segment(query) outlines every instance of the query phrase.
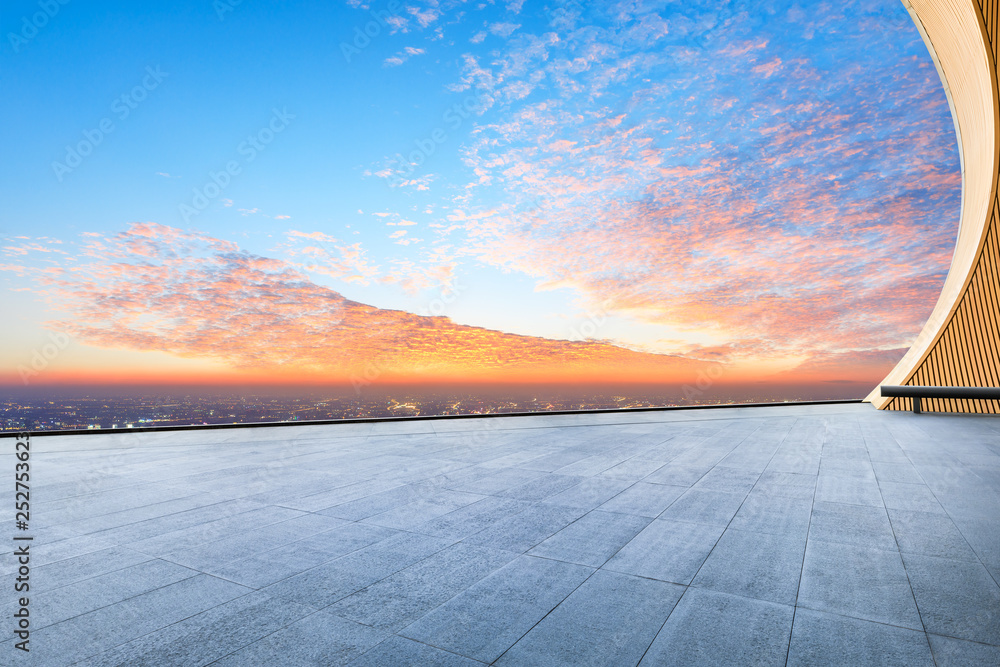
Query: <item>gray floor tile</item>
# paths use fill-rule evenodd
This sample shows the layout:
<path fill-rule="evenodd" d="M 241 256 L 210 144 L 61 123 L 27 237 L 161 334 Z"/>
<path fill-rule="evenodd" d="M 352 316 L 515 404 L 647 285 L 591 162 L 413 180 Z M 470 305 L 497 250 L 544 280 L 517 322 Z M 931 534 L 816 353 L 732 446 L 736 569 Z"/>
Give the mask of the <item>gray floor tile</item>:
<path fill-rule="evenodd" d="M 531 506 L 530 502 L 513 499 L 489 497 L 479 501 L 411 527 L 410 529 L 436 536 L 456 539 L 461 539 L 474 534 L 497 522 L 517 514 Z"/>
<path fill-rule="evenodd" d="M 596 567 L 600 567 L 650 522 L 650 518 L 594 510 L 539 544 L 527 553 L 531 555 Z"/>
<path fill-rule="evenodd" d="M 896 549 L 896 542 L 886 510 L 874 507 L 826 502 L 815 502 L 812 513 L 809 534 L 810 539 L 862 546 L 892 551 Z"/>
<path fill-rule="evenodd" d="M 594 569 L 582 566 L 527 556 L 520 556 L 515 560 L 401 631 L 404 636 L 484 662 L 494 661 L 590 576 Z"/>
<path fill-rule="evenodd" d="M 688 585 L 712 550 L 723 531 L 723 527 L 701 524 L 655 519 L 603 566 L 608 570 Z"/>
<path fill-rule="evenodd" d="M 503 468 L 505 469 L 494 470 L 485 475 L 464 483 L 452 486 L 452 490 L 485 495 L 496 495 L 542 477 L 545 473 L 538 471 L 515 467 Z"/>
<path fill-rule="evenodd" d="M 321 609 L 449 546 L 450 540 L 414 534 L 402 533 L 280 581 L 261 589 L 268 594 Z"/>
<path fill-rule="evenodd" d="M 797 605 L 817 610 L 919 630 L 923 630 L 900 554 L 894 551 L 884 551 L 855 545 L 827 542 L 810 539 L 807 545 Z"/>
<path fill-rule="evenodd" d="M 999 514 L 994 517 L 970 519 L 957 519 L 956 524 L 963 536 L 973 549 L 981 561 L 991 572 L 996 580 L 1000 581 L 1000 525 Z"/>
<path fill-rule="evenodd" d="M 46 540 L 36 539 L 31 548 L 32 564 L 35 568 L 76 559 L 80 559 L 75 562 L 86 562 L 86 556 L 100 552 L 108 553 L 109 549 L 116 547 L 115 543 L 102 537 L 83 535 L 84 536 L 74 535 L 69 537 Z M 18 568 L 5 561 L 4 566 L 4 572 L 13 572 Z"/>
<path fill-rule="evenodd" d="M 695 487 L 688 490 L 660 515 L 660 518 L 672 520 L 717 525 L 724 527 L 731 521 L 747 496 L 743 493 L 733 493 L 710 490 L 703 490 Z"/>
<path fill-rule="evenodd" d="M 634 481 L 640 480 L 662 467 L 663 463 L 659 461 L 636 457 L 622 462 L 606 470 L 599 475 L 603 476 Z"/>
<path fill-rule="evenodd" d="M 399 534 L 397 530 L 358 522 L 349 524 L 294 541 L 288 545 L 290 549 L 310 548 L 325 552 L 335 557 L 346 554 Z"/>
<path fill-rule="evenodd" d="M 529 501 L 539 501 L 566 490 L 578 484 L 583 481 L 584 477 L 552 474 L 546 474 L 520 485 L 509 488 L 497 494 L 501 497 L 506 497 Z"/>
<path fill-rule="evenodd" d="M 646 482 L 676 486 L 689 487 L 693 485 L 707 473 L 711 466 L 703 467 L 699 467 L 683 466 L 671 464 L 667 464 L 643 479 Z"/>
<path fill-rule="evenodd" d="M 449 547 L 334 604 L 328 610 L 338 615 L 370 626 L 389 631 L 399 630 L 514 559 L 517 554 L 459 543 Z"/>
<path fill-rule="evenodd" d="M 928 636 L 936 663 L 938 667 L 994 667 L 1000 663 L 1000 647 L 930 634 Z"/>
<path fill-rule="evenodd" d="M 876 507 L 883 507 L 881 492 L 873 475 L 871 479 L 856 477 L 835 475 L 827 476 L 820 475 L 815 496 L 816 501 L 861 505 Z"/>
<path fill-rule="evenodd" d="M 409 667 L 482 667 L 483 663 L 406 638 L 394 635 L 371 649 L 355 660 L 349 663 L 350 667 L 384 667 L 388 666 Z"/>
<path fill-rule="evenodd" d="M 801 474 L 797 473 L 765 470 L 752 491 L 751 496 L 757 495 L 787 497 L 812 501 L 815 491 L 818 479 L 815 474 Z"/>
<path fill-rule="evenodd" d="M 641 666 L 706 665 L 784 665 L 792 623 L 793 608 L 769 602 L 749 599 L 717 592 L 691 588 L 684 595 L 640 663 Z"/>
<path fill-rule="evenodd" d="M 287 544 L 285 548 L 273 549 L 266 552 L 232 560 L 217 561 L 200 567 L 203 571 L 253 588 L 260 588 L 320 565 L 399 533 L 390 529 L 358 523 L 349 524 Z"/>
<path fill-rule="evenodd" d="M 947 515 L 940 514 L 890 509 L 888 513 L 900 552 L 902 552 L 974 561 L 978 558 L 959 530 Z"/>
<path fill-rule="evenodd" d="M 825 447 L 820 466 L 820 477 L 850 477 L 861 478 L 872 481 L 876 480 L 872 465 L 867 458 L 867 451 L 863 448 L 851 448 L 850 451 L 846 451 L 840 456 L 828 456 Z"/>
<path fill-rule="evenodd" d="M 326 551 L 300 546 L 287 549 L 279 549 L 246 558 L 211 564 L 207 567 L 201 568 L 207 573 L 252 588 L 262 588 L 324 564 L 337 558 Z"/>
<path fill-rule="evenodd" d="M 193 570 L 160 560 L 149 560 L 136 565 L 79 581 L 52 590 L 33 593 L 29 596 L 33 629 L 39 629 L 103 607 L 108 606 L 199 574 Z M 15 611 L 13 596 L 6 606 L 10 618 Z"/>
<path fill-rule="evenodd" d="M 290 667 L 320 665 L 346 665 L 386 638 L 386 633 L 325 612 L 318 611 L 233 653 L 213 665 L 219 667 L 242 667 L 246 665 L 280 665 Z"/>
<path fill-rule="evenodd" d="M 694 488 L 727 492 L 746 495 L 753 487 L 761 474 L 751 470 L 740 469 L 718 465 L 707 473 L 694 484 Z"/>
<path fill-rule="evenodd" d="M 263 553 L 280 548 L 285 548 L 299 540 L 334 529 L 347 523 L 342 519 L 316 514 L 307 514 L 289 520 L 263 526 L 189 548 L 164 554 L 163 558 L 186 566 L 205 570 L 215 564 L 227 562 L 238 559 L 252 553 Z"/>
<path fill-rule="evenodd" d="M 539 503 L 511 517 L 503 519 L 464 539 L 464 543 L 489 547 L 497 549 L 523 553 L 562 529 L 585 514 L 587 510 L 581 508 Z"/>
<path fill-rule="evenodd" d="M 565 665 L 569 667 L 580 667 L 588 665 L 636 665 L 684 591 L 682 586 L 600 570 L 595 573 L 503 655 L 495 665 Z"/>
<path fill-rule="evenodd" d="M 545 502 L 580 508 L 588 510 L 593 509 L 606 502 L 632 485 L 632 481 L 610 478 L 587 478 L 578 484 L 559 493 L 548 497 Z"/>
<path fill-rule="evenodd" d="M 879 483 L 888 482 L 922 484 L 923 480 L 917 472 L 913 465 L 908 462 L 887 462 L 873 461 L 872 465 Z"/>
<path fill-rule="evenodd" d="M 250 592 L 247 588 L 206 575 L 199 575 L 157 589 L 127 600 L 80 615 L 32 633 L 31 655 L 36 664 L 53 665 L 65 665 L 89 657 L 118 645 L 159 629 Z"/>
<path fill-rule="evenodd" d="M 903 558 L 926 632 L 1000 646 L 1000 588 L 980 563 L 903 553 Z"/>
<path fill-rule="evenodd" d="M 285 500 L 282 504 L 293 509 L 311 512 L 327 513 L 333 508 L 348 502 L 360 499 L 373 494 L 389 490 L 403 485 L 403 483 L 394 480 L 362 479 L 355 483 L 298 498 Z M 336 510 L 329 515 L 336 516 Z"/>
<path fill-rule="evenodd" d="M 820 466 L 820 454 L 802 453 L 780 453 L 775 455 L 768 463 L 764 473 L 776 473 L 797 474 L 814 477 L 818 474 Z"/>
<path fill-rule="evenodd" d="M 721 460 L 720 466 L 752 472 L 759 476 L 771 460 L 776 450 L 776 442 L 757 444 L 747 440 Z"/>
<path fill-rule="evenodd" d="M 195 659 L 184 645 L 205 644 L 199 659 L 222 657 L 229 664 L 264 663 L 481 664 L 433 642 L 479 643 L 485 657 L 516 644 L 502 660 L 516 663 L 630 661 L 659 612 L 639 611 L 676 598 L 641 592 L 694 582 L 646 660 L 673 644 L 675 661 L 751 660 L 733 647 L 758 648 L 765 663 L 773 634 L 763 622 L 755 643 L 747 640 L 762 609 L 753 596 L 788 601 L 796 549 L 812 519 L 790 656 L 801 663 L 820 653 L 854 664 L 926 660 L 911 640 L 925 624 L 939 665 L 999 664 L 995 645 L 1000 573 L 1000 428 L 993 417 L 878 412 L 866 405 L 817 405 L 397 423 L 376 437 L 370 424 L 37 438 L 37 531 L 32 553 L 32 606 L 38 664 L 63 664 L 103 650 L 90 664 L 187 664 Z M 519 555 L 535 547 L 584 562 L 598 562 L 623 526 L 599 521 L 608 511 L 652 520 L 579 589 L 591 568 L 538 557 L 519 557 L 554 569 L 524 577 L 511 570 Z M 700 637 L 678 633 L 688 598 L 726 592 L 750 611 L 701 613 L 705 621 L 685 621 Z M 385 633 L 427 622 L 427 643 Z M 9 551 L 0 555 L 0 573 L 8 575 L 17 567 Z M 199 575 L 160 556 L 186 562 L 227 580 Z M 0 651 L 0 665 L 17 657 L 9 639 Z M 597 513 L 557 539 L 541 545 L 596 508 Z M 390 527 L 341 521 L 369 520 L 377 515 Z"/>
<path fill-rule="evenodd" d="M 403 504 L 410 503 L 428 493 L 426 486 L 415 484 L 407 484 L 384 491 L 366 496 L 324 509 L 323 514 L 353 521 L 357 521 L 386 511 Z"/>
<path fill-rule="evenodd" d="M 153 537 L 129 544 L 132 549 L 155 556 L 160 556 L 173 552 L 201 547 L 206 544 L 268 525 L 277 523 L 303 515 L 303 512 L 282 507 L 268 507 L 263 509 L 244 512 Z"/>
<path fill-rule="evenodd" d="M 89 667 L 107 667 L 121 665 L 135 666 L 146 665 L 161 667 L 210 663 L 287 626 L 313 613 L 312 609 L 269 597 L 260 593 L 252 593 L 220 605 L 100 654 L 83 663 Z"/>
<path fill-rule="evenodd" d="M 444 515 L 484 499 L 486 496 L 482 495 L 455 491 L 443 491 L 368 517 L 363 522 L 403 530 L 424 523 L 433 518 Z"/>
<path fill-rule="evenodd" d="M 683 487 L 637 482 L 600 506 L 600 510 L 654 518 L 660 514 L 688 489 Z"/>
<path fill-rule="evenodd" d="M 572 463 L 587 458 L 587 454 L 567 447 L 567 448 L 537 457 L 523 463 L 520 467 L 530 470 L 534 470 L 551 473 Z"/>
<path fill-rule="evenodd" d="M 692 586 L 795 606 L 806 540 L 805 533 L 784 535 L 742 531 L 729 528 L 723 535 L 693 580 Z"/>
<path fill-rule="evenodd" d="M 799 608 L 796 612 L 792 632 L 787 665 L 791 667 L 839 664 L 860 667 L 868 666 L 901 667 L 934 667 L 935 663 L 924 632 Z"/>
<path fill-rule="evenodd" d="M 791 496 L 767 495 L 759 494 L 755 489 L 745 500 L 728 527 L 736 529 L 782 535 L 806 535 L 808 531 L 813 500 Z"/>
<path fill-rule="evenodd" d="M 32 591 L 41 592 L 126 568 L 154 559 L 150 556 L 122 547 L 114 547 L 34 567 L 31 572 L 32 582 Z"/>
<path fill-rule="evenodd" d="M 929 488 L 922 482 L 918 484 L 881 481 L 880 486 L 885 507 L 891 509 L 895 509 L 925 512 L 934 512 L 944 514 L 945 511 Z"/>
<path fill-rule="evenodd" d="M 121 545 L 133 543 L 222 518 L 246 512 L 263 510 L 265 505 L 248 499 L 239 498 L 197 506 L 190 509 L 156 516 L 103 529 L 94 535 Z"/>
<path fill-rule="evenodd" d="M 591 455 L 554 471 L 558 474 L 567 475 L 576 475 L 586 477 L 590 477 L 598 475 L 621 463 L 623 459 L 622 457 L 614 456 L 612 452 L 605 454 Z"/>

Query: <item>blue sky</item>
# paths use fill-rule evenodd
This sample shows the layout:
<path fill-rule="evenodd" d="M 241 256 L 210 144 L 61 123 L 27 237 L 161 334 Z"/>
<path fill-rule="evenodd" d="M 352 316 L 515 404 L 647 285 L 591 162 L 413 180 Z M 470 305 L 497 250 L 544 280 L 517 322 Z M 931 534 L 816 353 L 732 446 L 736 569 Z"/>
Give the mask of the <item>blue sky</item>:
<path fill-rule="evenodd" d="M 904 8 L 894 1 L 825 3 L 516 2 L 270 3 L 243 2 L 178 2 L 166 7 L 116 3 L 10 3 L 3 19 L 2 75 L 5 155 L 0 181 L 4 289 L 20 325 L 8 338 L 6 366 L 22 365 L 54 329 L 69 332 L 73 344 L 52 366 L 68 374 L 101 367 L 264 372 L 259 326 L 305 346 L 319 344 L 285 311 L 260 316 L 262 294 L 283 294 L 300 309 L 314 308 L 293 285 L 307 280 L 321 300 L 344 298 L 373 308 L 369 315 L 330 311 L 326 342 L 354 361 L 319 359 L 290 347 L 284 365 L 305 364 L 318 373 L 349 374 L 383 347 L 401 376 L 417 368 L 447 369 L 450 361 L 425 350 L 408 359 L 396 355 L 429 314 L 450 317 L 442 349 L 463 349 L 461 374 L 472 375 L 481 349 L 527 346 L 557 365 L 583 325 L 607 348 L 588 353 L 605 372 L 623 352 L 726 365 L 737 375 L 799 373 L 804 377 L 862 377 L 876 381 L 920 328 L 944 279 L 956 230 L 961 185 L 948 103 L 925 47 Z M 274 260 L 254 282 L 255 317 L 238 321 L 196 295 L 213 293 L 238 271 L 227 252 Z M 344 324 L 370 317 L 398 327 L 359 347 Z M 153 279 L 171 284 L 170 298 L 149 292 Z M 205 336 L 223 323 L 232 328 L 226 342 Z M 187 294 L 183 310 L 159 309 Z M 183 331 L 202 332 L 181 346 Z M 473 326 L 493 332 L 482 341 Z"/>

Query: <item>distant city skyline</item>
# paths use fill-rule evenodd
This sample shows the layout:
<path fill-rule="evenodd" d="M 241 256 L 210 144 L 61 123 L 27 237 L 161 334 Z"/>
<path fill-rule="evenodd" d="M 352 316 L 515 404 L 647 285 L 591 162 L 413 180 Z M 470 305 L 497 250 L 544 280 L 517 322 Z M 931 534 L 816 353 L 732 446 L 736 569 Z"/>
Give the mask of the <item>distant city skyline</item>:
<path fill-rule="evenodd" d="M 808 388 L 767 385 L 734 389 L 679 387 L 618 388 L 617 392 L 575 387 L 538 386 L 527 392 L 523 386 L 478 391 L 460 388 L 394 387 L 379 391 L 324 390 L 262 393 L 252 389 L 236 392 L 231 388 L 133 387 L 127 391 L 88 387 L 49 387 L 42 391 L 20 391 L 15 394 L 0 391 L 0 431 L 30 431 L 124 429 L 225 424 L 243 424 L 410 417 L 676 407 L 704 405 L 753 404 L 816 400 Z M 851 400 L 850 388 L 840 387 L 840 395 L 823 395 L 824 400 Z"/>
<path fill-rule="evenodd" d="M 340 3 L 177 2 L 168 7 L 67 3 L 35 26 L 38 3 L 16 2 L 8 9 L 2 60 L 5 162 L 0 167 L 0 278 L 8 326 L 2 331 L 0 383 L 11 387 L 229 384 L 234 387 L 336 385 L 361 390 L 392 386 L 577 384 L 814 386 L 817 398 L 857 387 L 859 398 L 901 358 L 933 306 L 951 260 L 961 197 L 961 174 L 948 102 L 929 54 L 904 7 L 893 0 L 822 4 L 805 13 L 794 3 L 488 3 L 350 0 Z"/>

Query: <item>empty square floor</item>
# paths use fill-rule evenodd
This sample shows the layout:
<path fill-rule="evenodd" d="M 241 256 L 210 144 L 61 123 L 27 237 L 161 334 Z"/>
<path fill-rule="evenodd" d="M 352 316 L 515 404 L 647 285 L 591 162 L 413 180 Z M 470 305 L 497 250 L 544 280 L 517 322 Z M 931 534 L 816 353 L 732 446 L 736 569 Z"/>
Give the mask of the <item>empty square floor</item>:
<path fill-rule="evenodd" d="M 0 664 L 78 665 L 820 665 L 999 665 L 1000 650 L 1000 418 L 880 412 L 865 403 L 579 415 L 565 415 L 36 437 L 32 439 L 31 525 L 26 534 L 5 521 L 6 536 L 30 535 L 30 653 L 19 652 L 10 638 L 0 648 Z M 1 561 L 7 638 L 13 637 L 18 562 L 8 550 Z M 12 447 L 4 447 L 3 468 L 14 476 Z"/>

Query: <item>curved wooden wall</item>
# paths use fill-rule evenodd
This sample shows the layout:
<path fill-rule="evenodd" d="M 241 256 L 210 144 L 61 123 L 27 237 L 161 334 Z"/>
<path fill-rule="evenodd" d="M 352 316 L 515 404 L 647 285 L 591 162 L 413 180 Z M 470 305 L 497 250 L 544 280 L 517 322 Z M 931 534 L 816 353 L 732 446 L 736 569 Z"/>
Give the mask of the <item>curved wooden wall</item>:
<path fill-rule="evenodd" d="M 963 176 L 963 194 L 959 232 L 952 264 L 936 306 L 913 346 L 881 384 L 1000 387 L 1000 203 L 996 197 L 1000 160 L 1000 113 L 997 84 L 998 39 L 1000 35 L 1000 0 L 903 0 L 919 29 L 936 64 L 949 99 L 958 136 Z M 1000 413 L 1000 401 L 924 399 L 922 409 L 932 411 Z M 910 410 L 912 398 L 883 398 L 877 387 L 866 399 L 881 409 Z"/>

